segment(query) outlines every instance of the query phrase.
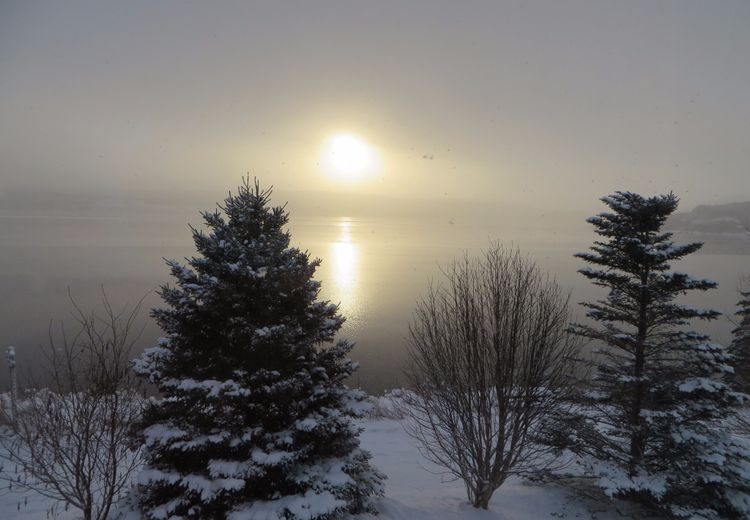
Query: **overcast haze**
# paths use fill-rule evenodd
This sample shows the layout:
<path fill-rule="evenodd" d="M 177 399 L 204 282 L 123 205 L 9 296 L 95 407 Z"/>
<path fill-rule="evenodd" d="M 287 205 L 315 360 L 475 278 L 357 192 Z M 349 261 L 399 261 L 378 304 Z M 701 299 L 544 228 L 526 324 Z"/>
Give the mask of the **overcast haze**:
<path fill-rule="evenodd" d="M 0 346 L 16 345 L 22 368 L 37 366 L 39 344 L 47 341 L 49 320 L 69 317 L 68 287 L 84 308 L 96 308 L 101 284 L 117 304 L 136 301 L 145 294 L 142 347 L 154 345 L 161 332 L 145 311 L 162 303 L 152 289 L 171 280 L 163 259 L 194 255 L 187 223 L 200 225 L 199 211 L 211 208 L 248 173 L 275 187 L 273 203 L 290 202 L 292 243 L 320 258 L 321 297 L 339 304 L 347 319 L 341 335 L 358 343 L 352 355 L 363 364 L 355 382 L 374 392 L 398 384 L 408 322 L 415 302 L 445 263 L 467 251 L 473 254 L 492 240 L 522 248 L 570 290 L 576 303 L 597 293 L 576 271 L 582 264 L 572 254 L 589 246 L 595 237 L 583 218 L 603 209 L 598 198 L 620 188 L 647 194 L 675 191 L 685 212 L 696 205 L 750 200 L 750 3 L 746 2 L 268 2 L 0 2 Z M 742 234 L 750 213 L 735 221 L 718 209 L 717 221 L 733 234 L 700 235 L 708 247 L 676 268 L 719 280 L 721 288 L 688 302 L 732 311 L 739 277 L 747 274 L 750 239 Z M 705 329 L 718 341 L 728 341 L 732 324 L 722 319 Z M 706 216 L 702 213 L 682 218 L 684 230 Z M 332 154 L 330 146 L 349 143 Z M 7 373 L 0 369 L 0 389 Z"/>
<path fill-rule="evenodd" d="M 596 198 L 617 188 L 651 193 L 675 190 L 688 208 L 696 204 L 750 200 L 750 96 L 750 3 L 742 2 L 184 2 L 3 2 L 0 10 L 0 190 L 6 194 L 45 188 L 78 192 L 175 191 L 226 191 L 247 171 L 285 191 L 348 192 L 406 197 L 490 200 L 505 204 L 565 209 L 596 208 Z M 328 177 L 318 163 L 323 140 L 335 132 L 354 132 L 367 141 L 380 156 L 380 171 L 364 183 L 342 183 Z"/>

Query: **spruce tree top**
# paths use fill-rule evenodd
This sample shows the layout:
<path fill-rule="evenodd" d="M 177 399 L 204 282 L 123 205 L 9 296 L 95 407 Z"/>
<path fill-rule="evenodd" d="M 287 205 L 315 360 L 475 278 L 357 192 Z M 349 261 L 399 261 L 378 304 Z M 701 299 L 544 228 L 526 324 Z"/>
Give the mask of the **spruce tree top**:
<path fill-rule="evenodd" d="M 702 243 L 698 242 L 675 246 L 671 242 L 672 233 L 662 233 L 661 229 L 670 214 L 678 207 L 678 198 L 673 194 L 645 198 L 635 193 L 617 191 L 613 195 L 602 197 L 601 199 L 613 212 L 603 212 L 586 220 L 595 226 L 597 234 L 610 239 L 606 242 L 596 241 L 591 249 L 595 253 L 580 253 L 575 256 L 592 263 L 603 265 L 631 273 L 640 273 L 644 267 L 653 271 L 664 271 L 669 269 L 668 261 L 680 258 L 701 248 Z"/>
<path fill-rule="evenodd" d="M 741 321 L 740 326 L 744 325 L 750 330 L 750 290 L 746 291 L 740 291 L 741 300 L 738 303 L 739 310 L 738 308 L 737 314 L 740 318 Z"/>
<path fill-rule="evenodd" d="M 618 191 L 601 199 L 612 211 L 601 213 L 586 220 L 596 228 L 596 233 L 608 240 L 594 242 L 590 252 L 579 253 L 575 256 L 602 268 L 583 268 L 578 271 L 595 284 L 610 289 L 608 301 L 584 304 L 589 310 L 588 316 L 598 321 L 611 322 L 623 322 L 637 327 L 638 317 L 631 312 L 635 302 L 641 302 L 657 314 L 648 316 L 649 321 L 661 327 L 684 325 L 689 318 L 713 319 L 720 315 L 719 311 L 695 309 L 672 302 L 676 295 L 692 290 L 707 290 L 716 287 L 716 282 L 706 279 L 695 279 L 682 272 L 668 272 L 671 267 L 670 263 L 696 251 L 703 247 L 701 241 L 676 245 L 671 240 L 673 233 L 660 231 L 668 217 L 677 207 L 679 200 L 674 194 L 646 197 L 634 193 Z M 600 334 L 590 336 L 602 339 Z M 591 332 L 590 328 L 582 327 Z"/>
<path fill-rule="evenodd" d="M 199 255 L 189 259 L 186 266 L 174 260 L 168 261 L 176 286 L 162 285 L 160 293 L 168 308 L 154 309 L 152 314 L 167 335 L 165 343 L 169 343 L 169 363 L 157 362 L 158 354 L 167 354 L 165 350 L 152 351 L 152 365 L 140 367 L 148 371 L 152 382 L 161 383 L 161 391 L 169 393 L 171 378 L 183 378 L 188 374 L 195 378 L 230 379 L 239 372 L 276 371 L 294 366 L 298 356 L 308 356 L 313 345 L 331 341 L 345 319 L 337 313 L 336 305 L 317 301 L 321 282 L 311 279 L 320 261 L 310 260 L 307 253 L 289 247 L 290 235 L 284 229 L 289 217 L 284 207 L 269 207 L 270 190 L 261 190 L 257 181 L 252 185 L 246 179 L 236 195 L 230 194 L 216 211 L 202 213 L 207 232 L 191 227 L 194 242 Z M 248 344 L 257 347 L 248 351 Z"/>

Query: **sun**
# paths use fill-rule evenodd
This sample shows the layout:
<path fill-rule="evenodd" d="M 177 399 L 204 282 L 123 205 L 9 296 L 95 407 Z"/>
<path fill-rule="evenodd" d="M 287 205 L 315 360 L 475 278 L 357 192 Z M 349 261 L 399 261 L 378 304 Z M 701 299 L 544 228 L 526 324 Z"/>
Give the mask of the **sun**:
<path fill-rule="evenodd" d="M 353 134 L 337 134 L 328 138 L 324 145 L 322 162 L 326 172 L 341 179 L 352 180 L 359 180 L 376 169 L 376 158 L 374 150 L 364 140 Z"/>

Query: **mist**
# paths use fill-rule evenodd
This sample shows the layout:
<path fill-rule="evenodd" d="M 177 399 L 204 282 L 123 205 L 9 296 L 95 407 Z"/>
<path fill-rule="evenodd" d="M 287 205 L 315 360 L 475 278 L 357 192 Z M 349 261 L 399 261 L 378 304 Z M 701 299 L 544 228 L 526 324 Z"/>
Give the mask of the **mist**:
<path fill-rule="evenodd" d="M 194 254 L 188 224 L 201 225 L 200 211 L 211 210 L 248 175 L 275 189 L 273 203 L 288 205 L 293 244 L 321 259 L 322 296 L 339 304 L 348 321 L 342 333 L 358 342 L 364 384 L 376 389 L 397 383 L 406 328 L 413 305 L 447 261 L 486 246 L 490 240 L 521 247 L 570 288 L 575 302 L 593 294 L 579 278 L 572 254 L 589 246 L 594 237 L 583 219 L 602 210 L 598 197 L 622 189 L 648 194 L 676 192 L 684 213 L 699 205 L 749 201 L 750 105 L 745 88 L 750 82 L 750 5 L 744 2 L 701 3 L 477 2 L 469 6 L 454 2 L 318 2 L 314 4 L 166 2 L 19 2 L 0 5 L 0 289 L 0 343 L 15 344 L 27 366 L 35 364 L 36 345 L 47 341 L 49 323 L 68 318 L 68 291 L 84 306 L 95 307 L 102 285 L 115 302 L 132 304 L 144 296 L 142 347 L 153 345 L 160 334 L 147 311 L 161 303 L 153 290 L 170 281 L 164 260 Z M 747 271 L 746 242 L 737 235 L 711 235 L 695 263 L 700 275 L 723 278 L 720 291 L 707 300 L 731 311 L 738 279 Z M 372 175 L 356 180 L 330 174 L 321 156 L 326 139 L 341 133 L 357 135 L 378 160 Z M 726 340 L 730 326 L 726 320 L 713 329 Z"/>
<path fill-rule="evenodd" d="M 0 15 L 0 193 L 11 189 L 126 192 L 149 191 L 166 197 L 207 191 L 223 194 L 247 171 L 284 191 L 342 193 L 353 199 L 374 195 L 439 200 L 444 197 L 553 210 L 575 210 L 618 188 L 653 194 L 675 190 L 688 206 L 746 200 L 750 195 L 750 178 L 747 174 L 750 104 L 747 99 L 750 7 L 746 2 L 724 2 L 719 6 L 698 2 L 636 2 L 604 4 L 587 2 L 478 2 L 469 7 L 453 2 L 379 2 L 351 4 L 329 0 L 307 8 L 291 3 L 205 5 L 197 2 L 66 2 L 2 3 Z M 366 183 L 340 183 L 320 169 L 319 150 L 326 136 L 341 131 L 359 133 L 381 157 L 382 170 Z"/>

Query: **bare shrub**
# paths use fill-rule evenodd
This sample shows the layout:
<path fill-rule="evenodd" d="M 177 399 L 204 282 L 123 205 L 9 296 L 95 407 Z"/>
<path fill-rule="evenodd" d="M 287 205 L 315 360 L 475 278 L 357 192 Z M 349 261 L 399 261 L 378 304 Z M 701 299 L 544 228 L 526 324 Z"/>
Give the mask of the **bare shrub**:
<path fill-rule="evenodd" d="M 420 443 L 425 455 L 464 482 L 470 502 L 476 507 L 486 509 L 493 493 L 510 475 L 529 475 L 551 466 L 554 460 L 549 447 L 536 442 L 546 423 L 565 403 L 572 381 L 572 359 L 577 353 L 579 343 L 567 333 L 569 296 L 530 260 L 516 249 L 508 250 L 494 244 L 479 258 L 454 261 L 444 272 L 445 286 L 431 286 L 426 296 L 417 306 L 409 331 L 408 348 L 410 360 L 406 375 L 413 391 L 403 393 L 409 418 L 407 429 Z"/>
<path fill-rule="evenodd" d="M 0 458 L 4 459 L 0 477 L 15 487 L 32 491 L 82 510 L 84 520 L 103 520 L 107 518 L 119 496 L 129 485 L 139 462 L 139 450 L 129 447 L 129 432 L 131 425 L 139 416 L 141 401 L 136 381 L 130 369 L 131 352 L 138 335 L 134 329 L 141 302 L 130 311 L 115 311 L 104 293 L 101 313 L 84 313 L 71 298 L 77 329 L 71 337 L 61 324 L 60 340 L 56 342 L 51 326 L 49 343 L 43 350 L 47 363 L 40 383 L 27 389 L 15 416 L 8 405 L 0 409 L 5 425 L 0 428 Z"/>
<path fill-rule="evenodd" d="M 371 410 L 366 417 L 373 419 L 383 419 L 400 420 L 405 418 L 406 414 L 404 410 L 403 397 L 404 391 L 401 389 L 386 390 L 382 396 L 370 396 L 368 400 L 371 405 Z"/>

